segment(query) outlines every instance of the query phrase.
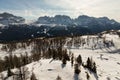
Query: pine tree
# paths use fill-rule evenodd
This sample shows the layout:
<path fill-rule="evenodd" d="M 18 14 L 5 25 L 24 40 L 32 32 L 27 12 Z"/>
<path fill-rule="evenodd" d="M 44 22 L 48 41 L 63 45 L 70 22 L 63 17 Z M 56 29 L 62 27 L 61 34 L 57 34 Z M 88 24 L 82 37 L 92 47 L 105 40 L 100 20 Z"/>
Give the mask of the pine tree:
<path fill-rule="evenodd" d="M 13 61 L 14 57 L 13 57 L 12 53 L 10 53 L 9 58 L 10 64 L 10 68 L 14 68 L 14 64 Z"/>
<path fill-rule="evenodd" d="M 92 69 L 94 73 L 97 73 L 96 68 L 96 63 L 94 61 L 93 65 L 93 69 Z"/>
<path fill-rule="evenodd" d="M 63 54 L 63 57 L 67 60 L 69 61 L 70 59 L 68 53 L 67 55 L 67 50 L 65 50 Z"/>
<path fill-rule="evenodd" d="M 66 51 L 63 53 L 63 57 L 62 55 L 63 59 L 62 60 L 63 64 L 66 64 L 68 59 L 69 62 L 70 59 Z"/>
<path fill-rule="evenodd" d="M 96 63 L 92 61 L 92 57 L 91 60 L 88 56 L 87 63 L 86 68 L 87 66 L 87 68 L 95 73 L 97 73 L 96 68 Z"/>
<path fill-rule="evenodd" d="M 0 72 L 2 72 L 5 68 L 6 70 L 5 64 L 3 65 L 4 62 L 6 62 L 0 59 Z M 4 66 L 4 67 L 3 68 L 3 66 Z"/>
<path fill-rule="evenodd" d="M 86 72 L 86 76 L 87 80 L 91 79 L 90 78 L 89 74 L 87 73 L 89 72 Z"/>
<path fill-rule="evenodd" d="M 82 64 L 82 60 L 81 55 L 79 55 L 76 60 L 80 66 Z"/>
<path fill-rule="evenodd" d="M 37 79 L 34 73 L 33 72 L 30 78 L 30 80 L 37 80 Z"/>
<path fill-rule="evenodd" d="M 8 67 L 10 67 L 9 58 L 8 56 L 7 56 L 6 55 L 3 62 L 5 63 L 5 68 L 7 71 Z"/>
<path fill-rule="evenodd" d="M 91 67 L 91 61 L 89 57 L 88 56 L 87 63 L 86 67 L 90 69 Z"/>
<path fill-rule="evenodd" d="M 63 57 L 62 63 L 65 64 L 67 63 L 67 60 L 64 58 Z"/>
<path fill-rule="evenodd" d="M 13 75 L 13 72 L 9 69 L 11 68 L 8 68 L 7 75 L 7 77 L 9 77 Z"/>
<path fill-rule="evenodd" d="M 14 57 L 14 67 L 20 68 L 18 67 L 22 66 L 20 64 L 20 58 L 18 58 L 15 54 Z"/>
<path fill-rule="evenodd" d="M 57 80 L 62 80 L 60 76 L 58 75 L 56 79 Z"/>
<path fill-rule="evenodd" d="M 19 69 L 19 74 L 18 75 L 20 80 L 23 80 L 23 76 L 21 66 Z"/>
<path fill-rule="evenodd" d="M 72 52 L 71 59 L 71 66 L 73 66 L 74 60 L 74 56 Z"/>

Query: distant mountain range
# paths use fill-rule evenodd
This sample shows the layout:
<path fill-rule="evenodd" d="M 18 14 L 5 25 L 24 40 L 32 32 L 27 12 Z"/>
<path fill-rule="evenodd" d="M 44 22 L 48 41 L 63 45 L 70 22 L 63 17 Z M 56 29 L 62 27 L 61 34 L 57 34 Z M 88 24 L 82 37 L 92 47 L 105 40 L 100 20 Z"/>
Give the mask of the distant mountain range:
<path fill-rule="evenodd" d="M 42 17 L 39 17 L 37 21 L 34 22 L 29 24 L 25 24 L 25 19 L 21 17 L 17 16 L 15 16 L 12 14 L 7 13 L 4 13 L 0 14 L 0 28 L 1 26 L 0 33 L 0 41 L 5 41 L 20 40 L 32 38 L 37 37 L 47 37 L 64 36 L 75 36 L 89 34 L 95 34 L 103 31 L 110 30 L 116 30 L 120 29 L 120 23 L 112 19 L 110 21 L 110 19 L 106 17 L 102 17 L 98 18 L 86 16 L 87 15 L 82 15 L 77 18 L 73 19 L 68 16 L 64 15 L 57 15 L 53 17 L 46 16 Z"/>
<path fill-rule="evenodd" d="M 112 19 L 110 21 L 110 19 L 106 17 L 102 17 L 98 18 L 86 16 L 87 15 L 82 15 L 75 19 L 71 19 L 69 16 L 61 15 L 57 15 L 54 17 L 49 17 L 45 16 L 43 17 L 39 17 L 37 21 L 35 22 L 38 24 L 49 24 L 53 25 L 51 24 L 55 25 L 59 25 L 72 26 L 70 25 L 84 27 L 90 29 L 93 33 L 100 32 L 105 30 L 116 29 L 120 29 L 120 23 L 119 23 L 116 21 Z"/>
<path fill-rule="evenodd" d="M 15 24 L 20 23 L 18 24 L 23 23 L 25 22 L 25 19 L 21 17 L 17 16 L 12 15 L 14 14 L 5 13 L 7 12 L 0 14 L 0 22 L 1 26 L 5 25 L 3 26 L 9 26 L 11 24 Z"/>
<path fill-rule="evenodd" d="M 36 23 L 41 24 L 50 24 L 65 25 L 71 25 L 75 24 L 76 25 L 87 26 L 92 23 L 95 24 L 95 23 L 104 26 L 102 25 L 111 24 L 115 24 L 119 23 L 112 19 L 113 20 L 111 20 L 106 17 L 94 18 L 96 17 L 91 17 L 84 15 L 79 16 L 78 18 L 72 19 L 68 16 L 62 15 L 57 15 L 53 17 L 46 16 L 42 17 L 39 17 L 37 21 L 36 22 Z"/>

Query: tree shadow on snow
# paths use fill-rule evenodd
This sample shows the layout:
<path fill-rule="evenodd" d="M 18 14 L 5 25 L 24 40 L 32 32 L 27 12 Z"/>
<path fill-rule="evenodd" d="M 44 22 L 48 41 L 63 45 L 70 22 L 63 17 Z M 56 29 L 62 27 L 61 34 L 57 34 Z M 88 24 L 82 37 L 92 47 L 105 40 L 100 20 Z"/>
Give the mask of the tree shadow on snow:
<path fill-rule="evenodd" d="M 108 52 L 112 54 L 115 53 L 119 53 L 120 55 L 120 49 L 115 49 L 117 50 L 113 50 L 110 52 Z"/>
<path fill-rule="evenodd" d="M 79 80 L 78 74 L 74 74 L 74 80 Z"/>
<path fill-rule="evenodd" d="M 97 78 L 99 78 L 97 74 L 98 73 L 95 73 L 91 71 L 88 69 L 87 69 L 91 75 L 92 73 L 93 75 L 94 76 L 96 80 L 100 80 Z"/>
<path fill-rule="evenodd" d="M 93 73 L 93 74 L 96 79 L 96 80 L 100 80 L 98 78 L 98 75 L 95 73 Z"/>
<path fill-rule="evenodd" d="M 66 65 L 67 64 L 61 64 L 61 66 L 63 69 Z"/>

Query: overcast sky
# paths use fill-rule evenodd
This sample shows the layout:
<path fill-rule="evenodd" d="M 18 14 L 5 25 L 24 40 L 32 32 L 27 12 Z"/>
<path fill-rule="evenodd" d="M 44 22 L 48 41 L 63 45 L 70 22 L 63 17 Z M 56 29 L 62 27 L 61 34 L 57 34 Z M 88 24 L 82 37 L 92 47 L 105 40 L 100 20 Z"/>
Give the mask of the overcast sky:
<path fill-rule="evenodd" d="M 14 14 L 20 16 L 24 17 L 28 19 L 33 19 L 37 18 L 41 16 L 47 15 L 48 16 L 53 16 L 59 14 L 63 15 L 67 15 L 73 18 L 74 18 L 80 15 L 85 15 L 97 17 L 107 16 L 108 17 L 111 19 L 114 19 L 120 22 L 120 0 L 0 0 L 0 13 L 5 12 L 9 12 Z"/>

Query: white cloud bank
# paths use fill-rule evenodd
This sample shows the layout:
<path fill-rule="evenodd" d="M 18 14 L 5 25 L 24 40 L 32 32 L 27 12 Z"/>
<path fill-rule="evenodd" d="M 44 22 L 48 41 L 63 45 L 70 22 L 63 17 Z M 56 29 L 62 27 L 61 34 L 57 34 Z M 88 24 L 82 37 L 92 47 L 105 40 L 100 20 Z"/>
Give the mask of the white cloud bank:
<path fill-rule="evenodd" d="M 113 18 L 119 21 L 120 21 L 120 10 L 119 6 L 120 4 L 120 0 L 52 0 L 48 1 L 50 0 L 45 0 L 48 5 L 59 7 L 63 8 L 70 11 L 70 14 L 73 14 L 70 16 L 77 16 L 81 14 L 83 14 L 91 16 L 99 17 L 104 16 L 108 16 L 109 18 Z"/>
<path fill-rule="evenodd" d="M 37 18 L 41 16 L 47 15 L 48 16 L 53 16 L 57 14 L 67 15 L 73 17 L 73 18 L 84 14 L 84 15 L 93 16 L 97 17 L 106 16 L 112 19 L 114 19 L 120 22 L 120 10 L 119 6 L 120 4 L 120 0 L 34 0 L 38 5 L 40 2 L 40 5 L 42 4 L 42 7 L 40 6 L 33 5 L 31 4 L 33 3 L 28 2 L 29 0 L 27 1 L 25 2 L 24 6 L 26 5 L 29 9 L 26 8 L 25 10 L 7 10 L 10 12 L 14 14 L 19 15 L 25 17 L 29 19 Z M 43 8 L 46 7 L 46 9 Z"/>

